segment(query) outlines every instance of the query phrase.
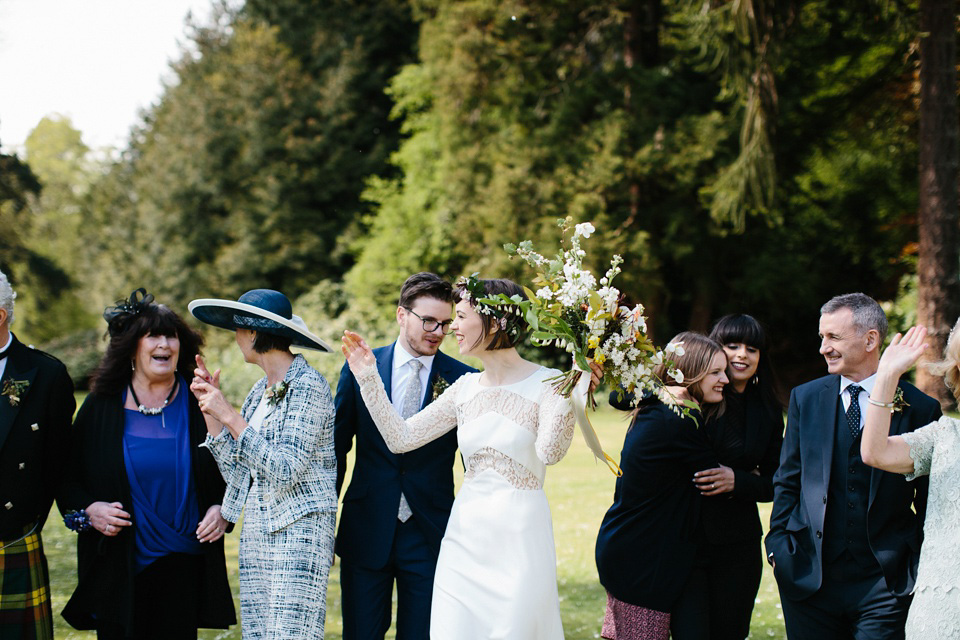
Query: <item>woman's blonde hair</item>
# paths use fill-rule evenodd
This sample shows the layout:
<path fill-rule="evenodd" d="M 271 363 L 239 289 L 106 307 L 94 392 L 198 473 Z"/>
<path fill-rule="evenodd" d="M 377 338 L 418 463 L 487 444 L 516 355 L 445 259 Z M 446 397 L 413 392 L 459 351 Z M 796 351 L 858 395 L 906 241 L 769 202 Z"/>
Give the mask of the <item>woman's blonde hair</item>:
<path fill-rule="evenodd" d="M 669 342 L 674 344 L 682 342 L 683 350 L 683 355 L 679 356 L 672 354 L 673 366 L 683 373 L 683 382 L 677 385 L 686 388 L 691 398 L 701 405 L 701 411 L 705 419 L 714 415 L 720 415 L 723 411 L 723 402 L 704 407 L 702 391 L 699 384 L 706 376 L 710 368 L 711 363 L 717 353 L 723 353 L 722 346 L 712 339 L 700 333 L 689 331 L 684 331 L 673 337 Z M 658 378 L 666 383 L 672 382 L 667 375 L 667 363 L 655 366 L 654 373 Z"/>
<path fill-rule="evenodd" d="M 958 320 L 949 335 L 942 360 L 927 365 L 931 373 L 942 376 L 947 387 L 951 392 L 956 400 L 960 403 L 960 320 Z"/>

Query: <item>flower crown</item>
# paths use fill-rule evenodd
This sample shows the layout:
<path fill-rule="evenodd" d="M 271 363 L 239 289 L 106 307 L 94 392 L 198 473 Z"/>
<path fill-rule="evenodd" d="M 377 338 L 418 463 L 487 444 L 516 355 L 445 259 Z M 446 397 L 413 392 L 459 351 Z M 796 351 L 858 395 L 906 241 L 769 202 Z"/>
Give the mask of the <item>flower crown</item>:
<path fill-rule="evenodd" d="M 478 277 L 480 273 L 476 272 L 467 277 L 461 277 L 455 286 L 461 290 L 461 298 L 471 304 L 479 314 L 495 318 L 497 325 L 509 338 L 512 343 L 517 344 L 523 332 L 523 313 L 517 306 L 520 301 L 519 297 L 515 300 L 507 297 L 503 294 L 491 297 L 488 293 L 482 280 Z"/>
<path fill-rule="evenodd" d="M 103 317 L 108 322 L 108 332 L 111 337 L 121 334 L 126 328 L 131 320 L 147 309 L 154 300 L 154 296 L 141 287 L 133 291 L 128 299 L 117 301 L 115 305 L 104 310 Z"/>

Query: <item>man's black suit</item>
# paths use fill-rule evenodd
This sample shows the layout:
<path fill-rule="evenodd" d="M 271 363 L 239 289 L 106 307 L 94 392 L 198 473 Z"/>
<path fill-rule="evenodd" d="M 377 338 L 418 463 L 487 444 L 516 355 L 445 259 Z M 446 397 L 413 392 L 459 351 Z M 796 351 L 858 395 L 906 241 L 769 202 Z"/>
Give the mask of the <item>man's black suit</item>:
<path fill-rule="evenodd" d="M 848 451 L 839 450 L 835 443 L 841 440 L 836 430 L 849 428 L 841 423 L 840 376 L 830 375 L 795 388 L 791 395 L 780 466 L 774 478 L 774 501 L 766 547 L 775 562 L 775 572 L 784 606 L 788 637 L 811 637 L 800 618 L 790 613 L 794 604 L 802 607 L 837 588 L 837 578 L 830 576 L 848 563 L 851 583 L 861 574 L 869 575 L 871 564 L 877 576 L 875 592 L 883 591 L 892 599 L 903 599 L 909 595 L 915 581 L 926 501 L 926 479 L 908 483 L 903 476 L 866 467 L 859 458 L 859 436 Z M 941 413 L 938 403 L 909 384 L 900 382 L 907 406 L 892 416 L 890 434 L 898 434 L 915 430 L 938 419 Z M 827 539 L 828 527 L 844 526 L 847 510 L 860 507 L 864 510 L 865 531 L 850 531 L 850 540 L 864 539 L 868 566 L 864 566 L 863 554 L 858 558 L 825 558 L 825 545 L 842 551 L 848 540 Z M 846 504 L 837 504 L 828 497 L 855 486 L 858 481 L 865 490 L 866 506 L 852 498 Z M 845 473 L 843 478 L 832 478 L 841 467 Z M 851 487 L 838 485 L 846 479 Z M 842 588 L 836 595 L 844 596 Z"/>
<path fill-rule="evenodd" d="M 27 535 L 27 541 L 36 535 L 40 544 L 39 554 L 31 554 L 30 563 L 42 564 L 40 572 L 43 585 L 12 587 L 19 594 L 21 588 L 33 590 L 45 585 L 48 580 L 45 560 L 42 555 L 42 541 L 38 539 L 59 486 L 75 404 L 72 382 L 64 365 L 53 357 L 24 345 L 11 335 L 11 343 L 6 352 L 6 363 L 0 382 L 0 388 L 8 391 L 0 397 L 0 547 L 5 547 L 8 553 L 17 553 L 16 541 Z M 52 629 L 51 603 L 47 600 L 28 613 L 48 619 Z M 0 567 L 0 582 L 7 596 L 14 596 L 15 592 L 7 591 L 7 586 L 19 582 L 11 575 L 4 581 L 4 569 Z M 15 629 L 0 623 L 0 637 L 20 637 Z M 5 605 L 2 619 L 9 621 L 16 617 Z M 13 572 L 19 564 L 8 557 L 5 566 Z M 23 390 L 19 394 L 14 389 L 14 383 Z"/>

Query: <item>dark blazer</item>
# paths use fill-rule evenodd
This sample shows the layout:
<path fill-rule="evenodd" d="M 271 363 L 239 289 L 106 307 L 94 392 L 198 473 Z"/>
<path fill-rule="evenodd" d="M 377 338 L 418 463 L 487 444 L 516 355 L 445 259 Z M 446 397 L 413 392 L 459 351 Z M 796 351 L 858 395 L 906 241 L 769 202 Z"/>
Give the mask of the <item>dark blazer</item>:
<path fill-rule="evenodd" d="M 711 544 L 759 541 L 762 536 L 762 527 L 757 506 L 757 502 L 770 502 L 773 498 L 773 476 L 778 468 L 783 437 L 783 416 L 780 407 L 768 407 L 754 388 L 748 387 L 744 393 L 728 399 L 726 413 L 705 424 L 705 432 L 713 444 L 719 463 L 732 468 L 735 478 L 734 491 L 720 496 L 704 498 L 703 519 Z M 732 404 L 739 403 L 744 423 L 744 445 L 742 451 L 731 452 L 724 449 L 724 431 L 732 427 L 733 413 L 739 409 Z M 759 470 L 759 475 L 753 473 L 753 469 Z"/>
<path fill-rule="evenodd" d="M 416 521 L 437 556 L 454 498 L 452 470 L 457 443 L 456 429 L 412 452 L 397 454 L 391 453 L 366 408 L 355 378 L 345 363 L 341 372 L 335 398 L 335 445 L 337 460 L 337 490 L 342 489 L 347 455 L 356 436 L 357 449 L 352 479 L 344 497 L 335 549 L 340 558 L 370 569 L 381 569 L 388 560 L 393 541 L 401 492 L 405 495 Z M 449 385 L 465 374 L 476 370 L 438 351 L 431 369 L 424 406 L 430 403 L 441 379 Z M 391 391 L 394 348 L 392 344 L 374 350 L 380 375 L 389 397 Z"/>
<path fill-rule="evenodd" d="M 81 510 L 96 501 L 119 502 L 129 509 L 132 501 L 122 450 L 124 415 L 121 394 L 102 394 L 90 393 L 80 408 L 72 430 L 68 470 L 58 502 L 61 510 Z M 115 537 L 106 537 L 93 528 L 78 534 L 78 586 L 61 614 L 76 629 L 96 629 L 95 617 L 120 623 L 128 633 L 132 631 L 135 539 L 133 528 L 127 527 Z M 225 628 L 237 622 L 225 566 L 224 542 L 222 538 L 214 543 L 203 543 L 205 548 L 197 626 L 203 628 Z M 222 503 L 225 485 L 210 451 L 198 446 L 205 441 L 207 430 L 196 400 L 183 386 L 180 392 L 188 394 L 191 439 L 195 445 L 192 451 L 192 470 L 201 518 L 210 506 Z M 174 615 L 174 612 L 158 612 L 158 615 Z"/>
<path fill-rule="evenodd" d="M 0 390 L 7 381 L 25 381 L 29 385 L 15 406 L 9 396 L 0 396 L 0 539 L 14 539 L 20 537 L 27 526 L 38 521 L 37 531 L 41 530 L 49 512 L 62 476 L 63 458 L 68 448 L 68 436 L 75 407 L 74 388 L 65 366 L 50 355 L 28 347 L 11 336 L 6 365 L 0 384 Z"/>
<path fill-rule="evenodd" d="M 693 474 L 697 471 L 717 466 L 716 456 L 702 431 L 692 419 L 679 416 L 655 397 L 642 400 L 639 411 L 626 435 L 620 461 L 622 476 L 617 479 L 613 503 L 602 521 L 596 545 L 596 560 L 600 582 L 615 598 L 628 603 L 664 612 L 671 611 L 690 575 L 703 540 L 700 525 L 701 498 L 693 482 Z M 696 419 L 702 423 L 700 415 L 695 412 Z"/>
<path fill-rule="evenodd" d="M 781 595 L 797 601 L 816 592 L 822 584 L 823 574 L 822 542 L 835 438 L 840 379 L 838 375 L 830 375 L 797 387 L 791 393 L 785 438 L 779 468 L 774 478 L 774 499 L 769 532 L 765 541 L 767 552 L 773 554 L 776 576 Z M 867 468 L 871 474 L 868 504 L 868 541 L 893 596 L 905 596 L 911 592 L 916 576 L 926 503 L 927 478 L 908 483 L 903 475 Z M 941 414 L 939 403 L 902 380 L 899 385 L 909 406 L 892 415 L 890 433 L 894 435 L 912 431 L 937 420 Z"/>

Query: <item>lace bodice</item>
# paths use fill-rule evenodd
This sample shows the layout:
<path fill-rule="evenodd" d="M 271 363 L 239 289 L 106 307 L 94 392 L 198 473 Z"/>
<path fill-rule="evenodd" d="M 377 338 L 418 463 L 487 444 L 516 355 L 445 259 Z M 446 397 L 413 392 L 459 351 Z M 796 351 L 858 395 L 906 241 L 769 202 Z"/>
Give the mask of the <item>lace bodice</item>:
<path fill-rule="evenodd" d="M 910 448 L 910 455 L 914 462 L 915 472 L 906 476 L 909 481 L 923 475 L 929 475 L 930 481 L 927 510 L 924 525 L 924 537 L 918 573 L 917 591 L 928 587 L 942 588 L 947 591 L 960 588 L 960 554 L 956 554 L 956 543 L 960 538 L 960 422 L 944 415 L 936 422 L 910 433 L 903 434 L 903 438 Z M 960 611 L 957 611 L 957 628 L 960 629 Z"/>
<path fill-rule="evenodd" d="M 357 381 L 368 410 L 390 450 L 397 454 L 411 451 L 458 427 L 458 442 L 466 463 L 465 482 L 489 468 L 519 489 L 541 489 L 543 484 L 546 466 L 560 461 L 570 446 L 574 429 L 574 418 L 569 400 L 558 396 L 546 380 L 559 372 L 542 367 L 525 379 L 509 385 L 485 387 L 479 383 L 481 373 L 463 375 L 437 399 L 419 413 L 405 421 L 399 416 L 387 396 L 375 365 L 357 375 Z"/>

